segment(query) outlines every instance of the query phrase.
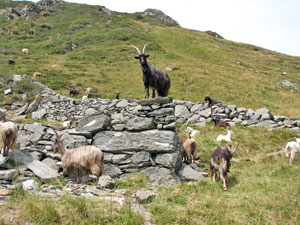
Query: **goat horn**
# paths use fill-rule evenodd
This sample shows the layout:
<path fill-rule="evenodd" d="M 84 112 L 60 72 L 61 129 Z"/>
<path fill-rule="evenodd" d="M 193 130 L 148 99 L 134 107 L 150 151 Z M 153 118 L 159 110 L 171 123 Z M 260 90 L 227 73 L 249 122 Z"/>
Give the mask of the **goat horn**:
<path fill-rule="evenodd" d="M 145 44 L 143 48 L 142 52 L 144 55 L 144 52 L 146 48 L 146 46 L 151 42 L 149 42 Z"/>
<path fill-rule="evenodd" d="M 139 49 L 137 49 L 139 48 L 133 45 L 129 46 L 132 47 L 136 49 L 139 54 L 140 56 L 141 54 L 141 53 Z"/>

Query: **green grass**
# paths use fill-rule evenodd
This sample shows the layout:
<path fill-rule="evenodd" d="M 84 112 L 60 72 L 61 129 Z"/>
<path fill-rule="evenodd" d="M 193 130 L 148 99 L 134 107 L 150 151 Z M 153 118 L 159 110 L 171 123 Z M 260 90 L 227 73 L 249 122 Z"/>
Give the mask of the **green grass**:
<path fill-rule="evenodd" d="M 282 86 L 281 82 L 285 79 L 300 85 L 300 80 L 298 73 L 300 66 L 300 58 L 281 54 L 250 45 L 215 38 L 204 32 L 184 29 L 159 22 L 156 18 L 139 18 L 135 15 L 118 13 L 107 15 L 99 11 L 99 6 L 94 6 L 65 3 L 52 7 L 56 11 L 47 17 L 43 16 L 36 20 L 26 20 L 22 18 L 6 22 L 5 14 L 0 15 L 0 21 L 5 29 L 0 29 L 0 42 L 7 53 L 0 56 L 1 74 L 7 79 L 14 74 L 26 74 L 30 76 L 36 71 L 46 74 L 46 78 L 39 78 L 40 81 L 61 94 L 68 95 L 67 87 L 71 84 L 76 84 L 83 95 L 86 87 L 92 87 L 97 90 L 95 97 L 108 98 L 115 98 L 115 88 L 121 93 L 121 98 L 144 98 L 145 92 L 142 80 L 142 72 L 138 61 L 133 58 L 138 53 L 129 46 L 133 44 L 141 48 L 146 42 L 151 41 L 146 51 L 150 55 L 149 62 L 164 70 L 168 66 L 174 69 L 168 72 L 171 82 L 170 96 L 176 99 L 183 99 L 195 102 L 202 101 L 207 92 L 212 97 L 228 105 L 232 104 L 242 107 L 256 109 L 266 107 L 275 115 L 285 115 L 291 117 L 300 117 L 298 107 L 300 100 L 298 91 L 291 93 L 290 89 Z M 12 66 L 6 63 L 9 58 L 16 59 L 16 65 Z M 20 54 L 23 47 L 29 48 L 29 55 Z M 72 42 L 79 46 L 73 51 L 69 50 Z M 286 77 L 280 76 L 283 71 L 288 72 Z M 50 29 L 42 28 L 43 24 L 52 28 Z M 216 49 L 216 45 L 222 46 Z"/>
<path fill-rule="evenodd" d="M 234 132 L 232 139 L 235 147 L 239 143 L 237 154 L 233 157 L 228 180 L 228 190 L 224 193 L 221 181 L 214 183 L 210 180 L 192 183 L 182 183 L 172 187 L 159 187 L 158 196 L 143 205 L 153 216 L 151 221 L 156 224 L 299 224 L 300 214 L 299 210 L 300 204 L 300 184 L 297 178 L 300 172 L 300 162 L 298 154 L 293 165 L 288 165 L 288 159 L 282 154 L 271 156 L 266 155 L 280 150 L 284 147 L 287 140 L 293 140 L 296 134 L 288 129 L 272 130 L 255 127 L 248 128 L 240 126 L 232 127 Z M 126 204 L 118 210 L 114 205 L 104 203 L 96 197 L 92 199 L 72 196 L 67 194 L 56 200 L 27 194 L 23 189 L 17 188 L 11 195 L 11 200 L 8 206 L 0 206 L 0 220 L 4 221 L 5 215 L 12 215 L 18 223 L 27 221 L 38 224 L 143 224 L 143 218 L 130 212 L 130 205 Z M 216 142 L 216 136 L 226 131 L 209 125 L 205 127 L 194 127 L 201 130 L 201 134 L 195 137 L 197 142 L 201 168 L 207 173 L 209 169 L 208 164 L 211 152 L 221 144 Z M 116 180 L 116 189 L 129 189 L 128 198 L 137 190 L 152 187 L 144 175 L 137 175 L 127 180 Z M 63 180 L 52 184 L 62 185 Z"/>

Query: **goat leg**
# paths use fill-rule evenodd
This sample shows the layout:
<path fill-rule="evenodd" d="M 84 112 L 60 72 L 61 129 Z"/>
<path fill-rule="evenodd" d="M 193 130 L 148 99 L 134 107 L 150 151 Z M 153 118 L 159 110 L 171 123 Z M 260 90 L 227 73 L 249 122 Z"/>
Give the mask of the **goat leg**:
<path fill-rule="evenodd" d="M 146 94 L 145 98 L 148 99 L 149 97 L 149 87 L 146 87 Z"/>
<path fill-rule="evenodd" d="M 155 89 L 156 88 L 152 87 L 152 98 L 155 98 Z"/>

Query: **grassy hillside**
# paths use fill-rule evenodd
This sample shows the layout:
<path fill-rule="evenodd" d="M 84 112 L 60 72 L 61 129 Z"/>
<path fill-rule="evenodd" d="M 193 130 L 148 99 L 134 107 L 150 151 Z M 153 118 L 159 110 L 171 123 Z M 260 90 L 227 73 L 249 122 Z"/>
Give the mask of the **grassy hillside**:
<path fill-rule="evenodd" d="M 133 44 L 141 48 L 147 41 L 152 42 L 147 48 L 147 53 L 151 55 L 148 62 L 164 70 L 167 66 L 173 68 L 168 73 L 171 80 L 171 86 L 170 95 L 177 99 L 183 99 L 196 102 L 201 101 L 208 92 L 212 97 L 226 104 L 234 104 L 240 107 L 251 108 L 255 109 L 265 107 L 269 108 L 275 115 L 284 115 L 292 117 L 300 117 L 298 106 L 300 102 L 299 92 L 291 92 L 290 88 L 283 87 L 281 82 L 286 79 L 300 86 L 299 70 L 300 66 L 300 58 L 281 54 L 250 45 L 215 38 L 204 32 L 185 29 L 167 23 L 163 23 L 155 18 L 145 18 L 138 14 L 123 14 L 114 12 L 110 15 L 106 14 L 100 10 L 101 6 L 92 6 L 67 3 L 63 3 L 52 7 L 53 13 L 43 11 L 40 18 L 35 20 L 26 20 L 22 18 L 7 21 L 6 12 L 0 14 L 0 48 L 5 48 L 6 54 L 0 55 L 1 75 L 10 76 L 14 74 L 26 74 L 31 75 L 36 71 L 46 74 L 47 78 L 41 78 L 40 81 L 62 94 L 68 95 L 68 86 L 75 83 L 83 94 L 85 87 L 94 87 L 97 91 L 96 97 L 107 98 L 114 98 L 116 89 L 121 92 L 121 98 L 143 98 L 145 94 L 140 65 L 133 57 L 138 53 L 129 45 Z M 7 8 L 10 3 L 6 1 L 1 0 L 0 8 Z M 23 47 L 29 48 L 30 53 L 26 55 L 20 53 Z M 16 63 L 13 67 L 7 63 L 9 58 L 15 59 Z M 76 50 L 70 51 L 72 43 L 77 45 Z M 13 2 L 14 6 L 18 3 L 23 5 L 29 3 L 19 2 Z M 287 72 L 287 76 L 283 77 L 281 72 Z"/>

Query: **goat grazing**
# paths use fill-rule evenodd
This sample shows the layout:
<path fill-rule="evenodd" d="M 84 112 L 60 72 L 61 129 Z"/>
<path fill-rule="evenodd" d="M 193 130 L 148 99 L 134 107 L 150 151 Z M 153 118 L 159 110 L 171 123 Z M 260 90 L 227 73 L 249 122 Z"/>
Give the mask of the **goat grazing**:
<path fill-rule="evenodd" d="M 208 102 L 209 107 L 210 107 L 217 104 L 221 104 L 222 103 L 218 101 L 210 98 L 209 96 L 205 96 L 204 101 L 207 102 Z"/>
<path fill-rule="evenodd" d="M 8 62 L 9 65 L 14 65 L 15 64 L 15 60 L 11 59 L 9 59 Z"/>
<path fill-rule="evenodd" d="M 104 169 L 104 156 L 101 150 L 95 146 L 81 146 L 77 148 L 71 149 L 65 149 L 64 145 L 61 139 L 62 134 L 60 137 L 54 129 L 55 135 L 56 133 L 56 138 L 52 146 L 53 150 L 54 153 L 59 152 L 61 155 L 61 159 L 63 170 L 63 175 L 67 175 L 66 174 L 69 168 L 83 168 L 87 169 L 91 171 L 93 175 L 97 176 L 97 180 L 100 177 Z M 79 183 L 79 176 L 77 173 L 77 183 Z"/>
<path fill-rule="evenodd" d="M 226 191 L 227 189 L 227 173 L 229 172 L 230 166 L 230 161 L 232 157 L 236 152 L 237 148 L 234 152 L 231 151 L 232 145 L 233 144 L 229 144 L 223 147 L 219 147 L 212 153 L 210 163 L 210 174 L 212 178 L 212 181 L 215 182 L 216 180 L 217 175 L 217 171 L 219 171 L 219 173 L 220 177 L 223 182 L 223 190 Z"/>
<path fill-rule="evenodd" d="M 89 87 L 87 88 L 86 89 L 86 94 L 88 98 L 91 98 L 92 96 L 96 91 L 94 88 Z"/>
<path fill-rule="evenodd" d="M 185 140 L 182 146 L 181 150 L 182 152 L 183 162 L 190 163 L 190 162 L 194 163 L 196 157 L 197 149 L 197 144 L 195 140 L 189 137 L 189 138 Z"/>
<path fill-rule="evenodd" d="M 232 142 L 231 139 L 231 134 L 233 134 L 233 131 L 231 130 L 227 130 L 227 135 L 219 135 L 216 140 L 219 142 L 223 140 L 227 142 Z"/>
<path fill-rule="evenodd" d="M 29 49 L 27 48 L 23 48 L 22 51 L 24 54 L 28 54 L 29 53 Z"/>
<path fill-rule="evenodd" d="M 212 118 L 212 120 L 211 120 L 214 124 L 215 127 L 225 128 L 226 129 L 228 127 L 230 127 L 230 124 L 226 122 L 221 122 L 220 119 Z"/>
<path fill-rule="evenodd" d="M 33 78 L 42 77 L 43 77 L 44 79 L 45 75 L 39 72 L 34 72 L 33 74 Z"/>
<path fill-rule="evenodd" d="M 79 95 L 79 92 L 74 85 L 70 85 L 69 90 L 69 94 L 70 96 L 74 96 Z"/>
<path fill-rule="evenodd" d="M 3 156 L 7 157 L 10 149 L 14 149 L 16 146 L 17 139 L 18 135 L 18 130 L 16 126 L 13 122 L 3 122 L 5 123 L 0 122 L 0 133 L 1 137 L 0 144 L 0 155 L 3 147 Z"/>
<path fill-rule="evenodd" d="M 295 137 L 296 141 L 291 141 L 287 143 L 284 149 L 286 157 L 289 158 L 290 158 L 289 162 L 290 166 L 292 164 L 295 157 L 295 155 L 297 152 L 297 150 L 300 154 L 300 138 L 296 138 Z"/>
<path fill-rule="evenodd" d="M 150 56 L 144 54 L 146 47 L 149 43 L 149 42 L 143 46 L 142 54 L 140 51 L 136 46 L 131 45 L 131 47 L 135 48 L 139 54 L 139 56 L 134 57 L 139 60 L 142 68 L 143 76 L 143 80 L 146 91 L 146 95 L 145 98 L 149 98 L 149 87 L 152 88 L 152 98 L 155 98 L 155 90 L 157 91 L 158 95 L 159 96 L 163 97 L 168 96 L 168 92 L 170 87 L 170 80 L 168 74 L 163 71 L 157 68 L 152 65 L 147 63 L 147 58 Z"/>

